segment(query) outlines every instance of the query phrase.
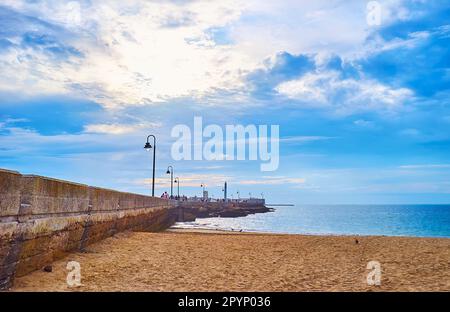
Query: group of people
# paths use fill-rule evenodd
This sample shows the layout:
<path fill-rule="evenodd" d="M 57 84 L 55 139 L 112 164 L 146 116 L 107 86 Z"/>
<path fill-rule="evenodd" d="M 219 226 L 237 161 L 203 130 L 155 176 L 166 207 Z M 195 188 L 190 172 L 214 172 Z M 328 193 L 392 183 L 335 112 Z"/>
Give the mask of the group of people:
<path fill-rule="evenodd" d="M 169 196 L 167 192 L 165 191 L 161 196 L 161 198 L 165 199 L 169 199 Z"/>
<path fill-rule="evenodd" d="M 179 200 L 186 201 L 188 200 L 187 196 L 173 196 L 174 199 Z M 164 199 L 168 199 L 172 197 L 170 196 L 169 195 L 166 191 L 165 191 L 166 192 L 162 193 L 161 198 Z"/>

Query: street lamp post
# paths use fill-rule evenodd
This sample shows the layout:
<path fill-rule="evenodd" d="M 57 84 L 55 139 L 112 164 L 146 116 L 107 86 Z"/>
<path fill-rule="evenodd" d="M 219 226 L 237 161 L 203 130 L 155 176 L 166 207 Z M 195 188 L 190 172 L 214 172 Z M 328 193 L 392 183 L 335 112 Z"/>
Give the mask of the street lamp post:
<path fill-rule="evenodd" d="M 175 183 L 177 183 L 177 194 L 179 200 L 180 198 L 180 182 L 179 177 L 176 177 L 175 179 Z"/>
<path fill-rule="evenodd" d="M 154 135 L 150 135 L 147 137 L 147 141 L 144 147 L 147 151 L 148 151 L 153 148 L 153 161 L 152 178 L 152 195 L 154 198 L 155 184 L 155 168 L 156 150 L 156 138 Z M 153 139 L 153 147 L 149 142 L 149 140 L 151 136 Z"/>
<path fill-rule="evenodd" d="M 171 174 L 171 194 L 170 198 L 173 198 L 173 168 L 172 166 L 168 166 L 167 172 L 165 173 L 170 174 Z"/>
<path fill-rule="evenodd" d="M 202 196 L 203 200 L 208 200 L 206 199 L 208 198 L 205 199 L 205 190 L 206 186 L 203 182 L 201 185 L 203 191 Z"/>

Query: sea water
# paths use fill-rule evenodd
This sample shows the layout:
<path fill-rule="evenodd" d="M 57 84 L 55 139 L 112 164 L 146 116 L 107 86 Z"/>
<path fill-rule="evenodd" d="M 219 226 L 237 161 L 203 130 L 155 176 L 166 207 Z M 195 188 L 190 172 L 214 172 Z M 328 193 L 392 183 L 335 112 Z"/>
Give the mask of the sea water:
<path fill-rule="evenodd" d="M 250 215 L 245 217 L 233 218 L 210 218 L 198 219 L 194 222 L 177 223 L 174 227 L 183 228 L 196 228 L 216 230 L 261 232 L 301 234 L 338 235 L 376 235 L 399 236 L 436 237 L 450 237 L 450 205 L 297 205 L 286 207 L 276 207 L 274 212 Z"/>

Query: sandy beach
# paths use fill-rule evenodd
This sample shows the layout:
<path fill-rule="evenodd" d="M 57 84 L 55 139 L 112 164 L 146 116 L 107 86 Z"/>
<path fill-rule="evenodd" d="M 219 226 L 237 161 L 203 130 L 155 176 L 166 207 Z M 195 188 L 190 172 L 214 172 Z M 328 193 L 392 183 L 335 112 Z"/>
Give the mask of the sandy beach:
<path fill-rule="evenodd" d="M 450 239 L 387 237 L 325 236 L 219 233 L 209 232 L 170 231 L 161 233 L 128 232 L 120 234 L 88 247 L 87 253 L 73 253 L 54 263 L 52 272 L 36 271 L 24 277 L 16 278 L 13 291 L 450 291 Z M 66 281 L 68 261 L 78 261 L 81 265 L 82 287 L 68 287 Z M 366 268 L 368 261 L 379 261 L 382 272 L 380 286 L 367 286 L 367 274 L 371 271 Z"/>

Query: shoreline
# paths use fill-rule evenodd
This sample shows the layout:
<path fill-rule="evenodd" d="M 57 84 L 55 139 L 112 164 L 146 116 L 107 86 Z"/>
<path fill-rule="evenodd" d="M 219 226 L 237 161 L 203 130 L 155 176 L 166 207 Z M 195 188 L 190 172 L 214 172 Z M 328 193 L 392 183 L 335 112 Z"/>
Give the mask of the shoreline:
<path fill-rule="evenodd" d="M 442 236 L 423 236 L 401 235 L 393 235 L 371 234 L 356 234 L 348 233 L 344 234 L 326 233 L 293 233 L 271 232 L 258 231 L 244 230 L 231 230 L 216 228 L 217 229 L 203 227 L 187 228 L 178 227 L 174 228 L 170 227 L 163 232 L 195 233 L 206 234 L 245 234 L 268 235 L 305 236 L 330 237 L 382 237 L 403 238 L 444 239 L 450 239 L 450 237 Z"/>
<path fill-rule="evenodd" d="M 258 235 L 297 235 L 295 234 L 281 234 L 268 232 L 264 232 L 242 231 L 234 231 L 222 229 L 217 229 L 197 228 L 193 229 L 185 228 L 169 228 L 162 232 L 175 233 L 188 233 L 209 234 L 226 234 L 247 235 L 253 235 L 251 234 Z"/>

